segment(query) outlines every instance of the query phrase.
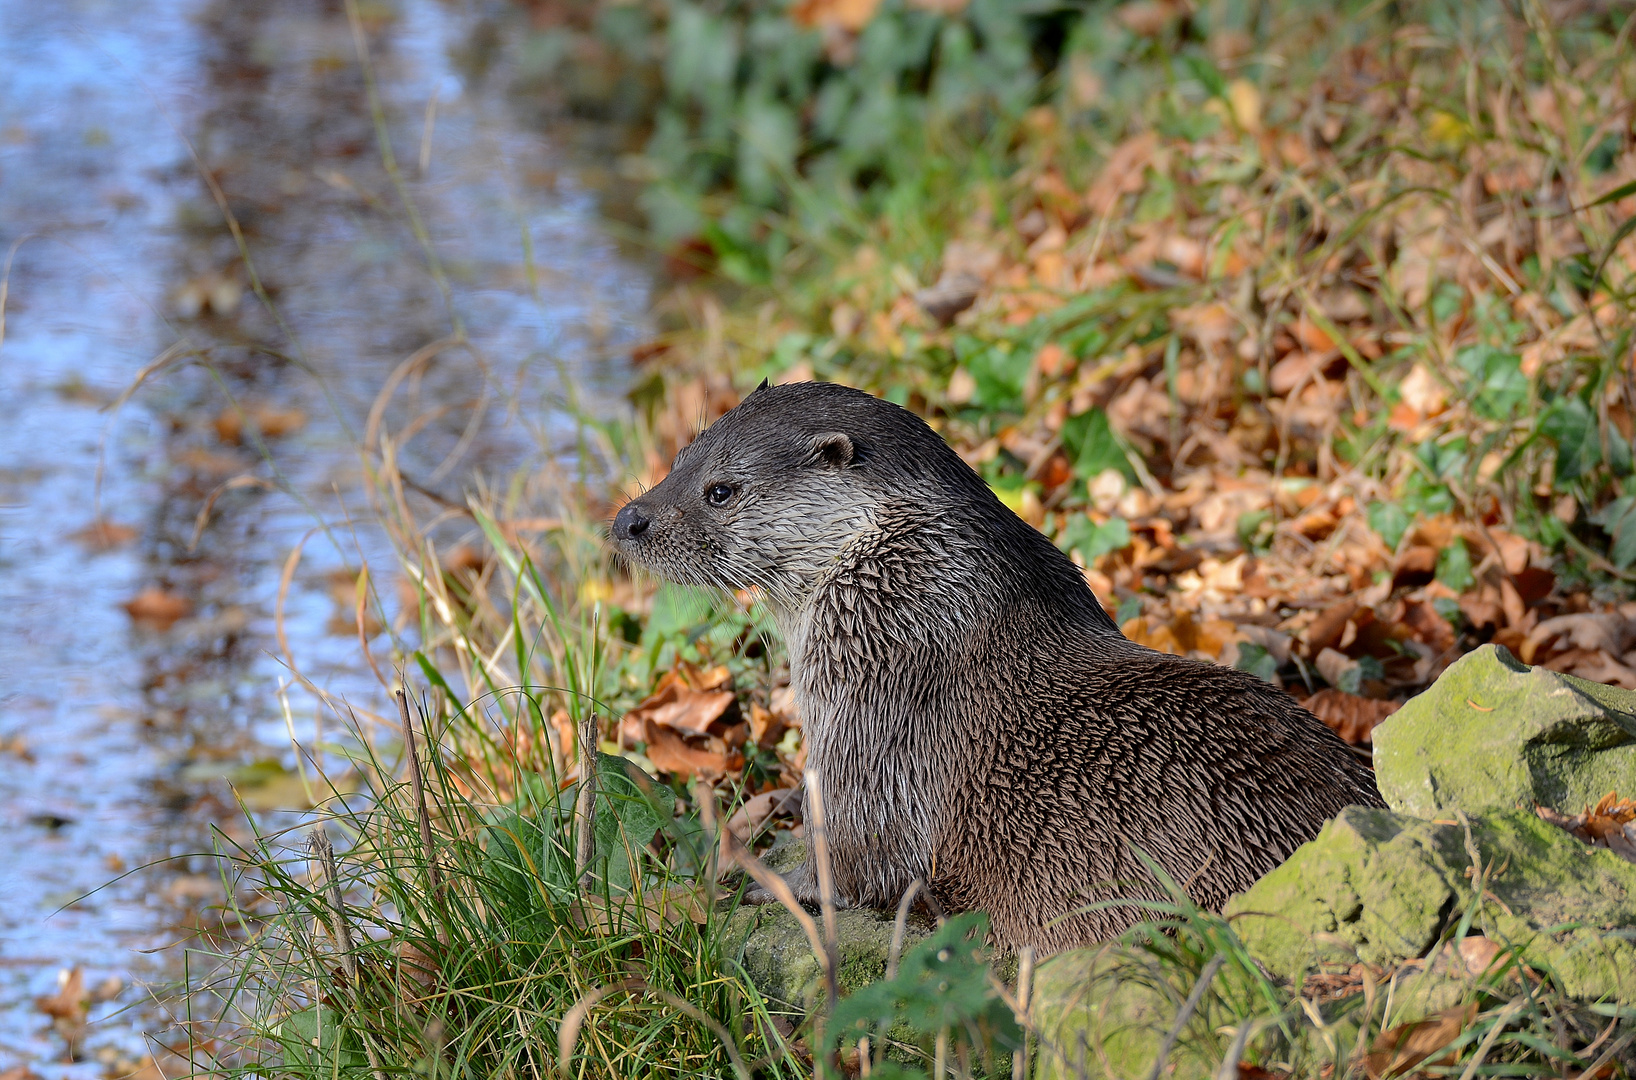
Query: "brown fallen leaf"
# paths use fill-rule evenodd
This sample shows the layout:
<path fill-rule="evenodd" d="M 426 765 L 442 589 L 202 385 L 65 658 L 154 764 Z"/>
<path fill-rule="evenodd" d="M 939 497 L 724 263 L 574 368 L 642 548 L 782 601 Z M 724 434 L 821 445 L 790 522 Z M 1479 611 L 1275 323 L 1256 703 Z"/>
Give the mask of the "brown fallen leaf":
<path fill-rule="evenodd" d="M 1622 798 L 1610 791 L 1592 807 L 1577 815 L 1565 815 L 1547 806 L 1536 806 L 1536 813 L 1544 820 L 1572 834 L 1589 845 L 1605 847 L 1629 861 L 1636 863 L 1636 799 Z"/>
<path fill-rule="evenodd" d="M 134 527 L 98 518 L 84 527 L 70 534 L 68 538 L 93 552 L 102 552 L 115 549 L 129 543 L 139 535 L 139 530 Z"/>
<path fill-rule="evenodd" d="M 728 750 L 720 740 L 710 740 L 701 746 L 693 744 L 671 729 L 649 722 L 646 727 L 647 756 L 658 770 L 684 776 L 702 775 L 712 777 L 719 777 L 738 770 L 742 765 L 742 755 Z"/>
<path fill-rule="evenodd" d="M 803 793 L 801 787 L 776 789 L 759 794 L 744 802 L 728 821 L 728 828 L 742 843 L 749 844 L 766 829 L 771 821 L 780 817 L 793 821 L 801 818 Z"/>
<path fill-rule="evenodd" d="M 174 454 L 172 459 L 175 464 L 205 479 L 216 479 L 242 472 L 245 462 L 232 454 L 211 451 L 201 447 L 189 447 Z"/>
<path fill-rule="evenodd" d="M 244 406 L 227 406 L 216 417 L 214 425 L 218 438 L 225 444 L 240 445 L 244 440 L 247 419 L 264 438 L 276 438 L 295 432 L 306 425 L 306 414 L 298 409 L 280 409 L 264 403 Z"/>
<path fill-rule="evenodd" d="M 1525 647 L 1529 662 L 1546 645 L 1559 649 L 1603 650 L 1615 656 L 1620 656 L 1630 649 L 1636 638 L 1636 622 L 1619 611 L 1570 614 L 1543 620 L 1529 633 Z"/>
<path fill-rule="evenodd" d="M 770 749 L 776 746 L 791 725 L 783 714 L 763 707 L 758 704 L 751 704 L 750 734 L 753 741 L 759 746 L 765 749 Z"/>
<path fill-rule="evenodd" d="M 153 627 L 161 632 L 167 630 L 178 621 L 192 612 L 192 604 L 186 597 L 167 591 L 157 586 L 149 586 L 122 606 L 136 623 Z"/>
<path fill-rule="evenodd" d="M 1318 352 L 1293 351 L 1272 366 L 1268 373 L 1268 387 L 1274 395 L 1285 395 L 1314 379 L 1322 379 L 1338 374 L 1343 362 L 1342 354 L 1337 349 Z"/>
<path fill-rule="evenodd" d="M 694 736 L 710 734 L 722 736 L 731 728 L 740 724 L 741 719 L 730 677 L 725 665 L 704 672 L 685 663 L 661 676 L 653 693 L 625 715 L 622 728 L 630 737 L 643 738 L 647 726 L 656 725 Z"/>
<path fill-rule="evenodd" d="M 1315 656 L 1339 643 L 1349 621 L 1353 620 L 1359 608 L 1355 600 L 1347 598 L 1327 607 L 1314 618 L 1301 636 L 1307 655 Z"/>
<path fill-rule="evenodd" d="M 1397 702 L 1374 700 L 1333 688 L 1326 688 L 1307 698 L 1302 705 L 1350 745 L 1365 746 L 1370 744 L 1372 730 L 1400 707 Z"/>
<path fill-rule="evenodd" d="M 1575 648 L 1547 659 L 1540 665 L 1549 669 L 1574 675 L 1589 681 L 1618 686 L 1627 689 L 1636 689 L 1636 670 L 1611 656 L 1603 649 Z"/>
<path fill-rule="evenodd" d="M 1439 1054 L 1476 1018 L 1478 1007 L 1476 1001 L 1465 1006 L 1453 1007 L 1420 1021 L 1396 1026 L 1378 1036 L 1364 1062 L 1370 1080 L 1384 1080 L 1402 1075 Z M 1435 1065 L 1441 1061 L 1429 1061 Z"/>
<path fill-rule="evenodd" d="M 1159 35 L 1184 9 L 1182 4 L 1163 0 L 1137 0 L 1118 6 L 1114 16 L 1131 32 L 1140 36 L 1151 37 Z"/>
<path fill-rule="evenodd" d="M 82 1021 L 86 1015 L 88 1000 L 85 992 L 83 970 L 77 965 L 69 971 L 59 973 L 59 990 L 54 994 L 35 998 L 35 1009 L 55 1019 Z"/>
<path fill-rule="evenodd" d="M 1095 215 L 1108 215 L 1122 196 L 1142 190 L 1144 171 L 1158 149 L 1159 141 L 1154 132 L 1142 132 L 1117 146 L 1086 195 L 1087 207 Z M 1125 5 L 1120 11 L 1128 13 L 1137 5 Z"/>

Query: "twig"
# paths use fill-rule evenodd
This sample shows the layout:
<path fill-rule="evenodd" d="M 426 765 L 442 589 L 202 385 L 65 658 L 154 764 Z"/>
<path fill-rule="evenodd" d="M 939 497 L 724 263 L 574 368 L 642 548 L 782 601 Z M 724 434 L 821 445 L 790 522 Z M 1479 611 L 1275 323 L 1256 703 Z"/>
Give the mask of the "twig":
<path fill-rule="evenodd" d="M 319 864 L 323 880 L 322 896 L 329 915 L 329 928 L 339 954 L 344 975 L 355 1006 L 361 1011 L 361 990 L 349 926 L 347 922 L 334 850 L 321 824 L 313 829 L 309 837 L 309 853 Z M 376 1080 L 386 1080 L 371 1040 L 360 1032 L 362 1042 Z"/>
<path fill-rule="evenodd" d="M 807 769 L 804 775 L 809 804 L 812 843 L 824 936 L 824 946 L 826 954 L 826 982 L 829 1011 L 833 1011 L 838 999 L 838 961 L 836 912 L 831 859 L 822 791 L 819 777 L 815 770 Z"/>
<path fill-rule="evenodd" d="M 406 690 L 400 687 L 396 692 L 408 761 L 409 777 L 417 811 L 420 837 L 426 862 L 428 879 L 434 898 L 441 899 L 442 889 L 425 790 L 424 777 L 419 759 L 415 733 L 411 720 Z"/>
<path fill-rule="evenodd" d="M 587 712 L 580 722 L 578 733 L 580 768 L 580 782 L 576 804 L 577 826 L 576 861 L 580 871 L 581 888 L 590 889 L 591 866 L 594 855 L 594 827 L 596 783 L 596 755 L 598 728 L 595 710 Z"/>
<path fill-rule="evenodd" d="M 1155 1059 L 1147 1075 L 1147 1080 L 1157 1080 L 1184 1027 L 1192 1017 L 1208 988 L 1226 960 L 1225 954 L 1217 953 L 1207 964 L 1162 1042 Z"/>
<path fill-rule="evenodd" d="M 1017 988 L 1017 1021 L 1022 1034 L 1022 1043 L 1013 1055 L 1012 1070 L 1013 1080 L 1027 1080 L 1029 1062 L 1030 1040 L 1029 1012 L 1031 1005 L 1032 980 L 1035 961 L 1035 950 L 1033 946 L 1024 946 L 1019 951 L 1019 964 Z"/>

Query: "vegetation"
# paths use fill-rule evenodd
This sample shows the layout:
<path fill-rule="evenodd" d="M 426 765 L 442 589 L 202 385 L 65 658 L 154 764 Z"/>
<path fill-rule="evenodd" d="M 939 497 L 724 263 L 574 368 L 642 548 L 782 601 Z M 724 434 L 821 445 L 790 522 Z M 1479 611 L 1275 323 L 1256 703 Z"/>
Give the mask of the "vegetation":
<path fill-rule="evenodd" d="M 387 434 L 369 457 L 412 596 L 393 638 L 412 682 L 424 684 L 425 784 L 403 780 L 406 753 L 360 735 L 354 752 L 370 793 L 325 801 L 335 869 L 283 835 L 228 853 L 246 941 L 224 942 L 212 983 L 223 1019 L 243 1025 L 219 1067 L 272 1076 L 798 1075 L 868 1066 L 874 1076 L 1005 1074 L 1020 1031 L 1040 1032 L 1015 985 L 987 967 L 970 919 L 952 920 L 887 980 L 805 1018 L 761 997 L 737 963 L 720 834 L 734 811 L 800 777 L 800 724 L 781 695 L 782 647 L 753 597 L 712 598 L 632 580 L 601 553 L 598 528 L 610 489 L 659 477 L 680 443 L 762 377 L 842 379 L 924 414 L 1020 513 L 1075 556 L 1130 637 L 1285 682 L 1352 741 L 1467 649 L 1497 640 L 1530 660 L 1636 687 L 1625 652 L 1561 632 L 1560 616 L 1614 608 L 1636 563 L 1632 296 L 1636 289 L 1636 77 L 1630 12 L 1610 5 L 1203 3 L 677 3 L 587 5 L 522 47 L 530 95 L 552 85 L 566 107 L 640 124 L 647 149 L 623 163 L 678 280 L 659 308 L 668 332 L 639 352 L 631 418 L 584 422 L 576 477 L 472 489 L 466 544 L 439 549 L 413 515 Z M 1501 969 L 1483 993 L 1425 1024 L 1404 1026 L 1381 971 L 1285 986 L 1262 974 L 1224 919 L 1193 908 L 1179 897 L 1128 936 L 1129 974 L 1172 1005 L 1177 1052 L 1251 1076 L 1610 1075 L 1631 1042 L 1631 1009 L 1565 999 L 1544 975 Z M 590 866 L 578 852 L 580 731 L 593 718 L 602 755 Z M 367 576 L 358 583 L 359 615 L 395 623 Z M 1036 1041 L 1041 1065 L 1078 1069 L 1072 1049 Z"/>

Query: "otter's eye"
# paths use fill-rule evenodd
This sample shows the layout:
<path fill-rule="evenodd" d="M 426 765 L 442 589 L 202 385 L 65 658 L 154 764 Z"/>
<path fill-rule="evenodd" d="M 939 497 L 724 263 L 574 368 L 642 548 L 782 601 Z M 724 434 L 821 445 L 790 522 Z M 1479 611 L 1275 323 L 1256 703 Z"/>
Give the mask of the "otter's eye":
<path fill-rule="evenodd" d="M 731 485 L 722 483 L 712 486 L 706 493 L 706 498 L 712 505 L 719 506 L 725 505 L 735 494 L 735 488 Z"/>

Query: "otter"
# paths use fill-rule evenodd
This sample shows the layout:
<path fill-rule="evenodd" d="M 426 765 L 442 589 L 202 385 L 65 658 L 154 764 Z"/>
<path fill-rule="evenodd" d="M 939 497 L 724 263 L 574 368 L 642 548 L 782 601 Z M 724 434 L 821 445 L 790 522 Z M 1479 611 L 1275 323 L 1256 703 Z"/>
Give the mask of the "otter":
<path fill-rule="evenodd" d="M 948 909 L 987 911 L 995 944 L 1052 950 L 1110 938 L 1172 897 L 1147 858 L 1202 907 L 1214 909 L 1283 861 L 1347 804 L 1383 805 L 1370 771 L 1335 734 L 1283 692 L 1246 672 L 1154 651 L 1124 638 L 1076 566 L 1042 534 L 1017 517 L 924 421 L 898 406 L 839 384 L 763 384 L 678 453 L 666 478 L 619 509 L 611 528 L 613 547 L 631 562 L 677 583 L 760 592 L 785 640 L 810 767 L 821 787 L 837 900 L 850 906 L 892 907 L 916 878 Z M 788 882 L 803 903 L 819 901 L 811 857 Z"/>

